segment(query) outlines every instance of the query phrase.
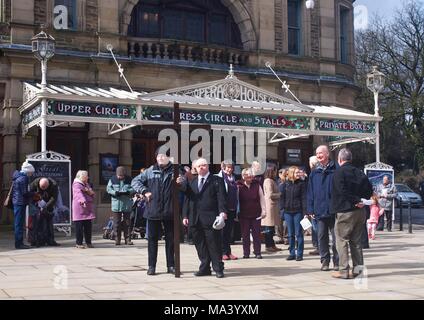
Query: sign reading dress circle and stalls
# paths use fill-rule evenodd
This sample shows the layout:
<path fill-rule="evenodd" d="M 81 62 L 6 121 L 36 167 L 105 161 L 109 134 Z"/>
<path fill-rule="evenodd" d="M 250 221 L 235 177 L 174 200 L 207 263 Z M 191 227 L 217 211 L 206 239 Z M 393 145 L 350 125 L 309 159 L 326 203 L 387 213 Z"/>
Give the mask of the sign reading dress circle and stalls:
<path fill-rule="evenodd" d="M 232 112 L 216 111 L 193 110 L 181 109 L 180 112 L 180 117 L 181 121 L 186 121 L 190 123 L 222 125 L 231 126 L 273 128 L 282 128 L 296 130 L 310 130 L 310 119 L 305 117 L 299 116 L 277 115 L 253 114 L 245 114 Z M 143 109 L 143 119 L 151 121 L 173 121 L 173 110 L 170 108 L 162 108 L 145 106 Z"/>
<path fill-rule="evenodd" d="M 51 178 L 57 183 L 59 191 L 57 200 L 54 209 L 54 213 L 53 222 L 55 226 L 71 226 L 71 164 L 70 160 L 35 159 L 27 159 L 27 161 L 33 165 L 35 169 L 35 171 L 30 181 L 31 182 L 35 179 L 41 177 Z"/>

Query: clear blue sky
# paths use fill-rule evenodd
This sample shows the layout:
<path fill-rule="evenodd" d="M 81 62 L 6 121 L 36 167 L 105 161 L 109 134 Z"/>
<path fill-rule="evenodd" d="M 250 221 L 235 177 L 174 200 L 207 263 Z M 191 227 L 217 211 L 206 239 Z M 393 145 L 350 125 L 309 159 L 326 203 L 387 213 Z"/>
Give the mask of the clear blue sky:
<path fill-rule="evenodd" d="M 402 8 L 402 3 L 407 0 L 356 0 L 354 3 L 354 7 L 358 7 L 359 10 L 355 10 L 355 21 L 356 19 L 355 26 L 356 28 L 361 27 L 366 27 L 366 22 L 363 18 L 363 10 L 361 10 L 360 6 L 365 6 L 368 12 L 368 21 L 370 22 L 373 18 L 376 13 L 384 19 L 391 19 L 394 14 L 396 9 Z"/>

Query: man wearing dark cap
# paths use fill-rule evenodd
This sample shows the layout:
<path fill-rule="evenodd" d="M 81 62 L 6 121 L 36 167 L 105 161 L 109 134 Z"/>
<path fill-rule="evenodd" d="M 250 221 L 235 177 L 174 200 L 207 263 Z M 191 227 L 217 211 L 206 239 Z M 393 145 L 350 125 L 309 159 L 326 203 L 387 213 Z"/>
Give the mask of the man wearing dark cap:
<path fill-rule="evenodd" d="M 123 230 L 124 236 L 125 244 L 129 245 L 133 245 L 130 236 L 130 218 L 133 202 L 132 197 L 135 193 L 131 185 L 131 178 L 126 173 L 125 167 L 119 166 L 116 170 L 116 175 L 112 176 L 107 185 L 107 192 L 112 196 L 111 206 L 114 221 L 113 226 L 113 230 L 115 238 L 115 245 L 121 245 L 121 235 Z"/>
<path fill-rule="evenodd" d="M 148 268 L 147 275 L 156 275 L 156 268 L 158 248 L 158 243 L 163 225 L 165 236 L 165 243 L 167 267 L 167 273 L 175 273 L 174 264 L 174 235 L 173 212 L 173 167 L 168 156 L 163 152 L 159 148 L 156 152 L 156 163 L 139 175 L 134 178 L 132 182 L 132 186 L 136 192 L 142 194 L 146 200 L 146 208 L 144 212 L 144 216 L 147 220 L 148 228 Z"/>

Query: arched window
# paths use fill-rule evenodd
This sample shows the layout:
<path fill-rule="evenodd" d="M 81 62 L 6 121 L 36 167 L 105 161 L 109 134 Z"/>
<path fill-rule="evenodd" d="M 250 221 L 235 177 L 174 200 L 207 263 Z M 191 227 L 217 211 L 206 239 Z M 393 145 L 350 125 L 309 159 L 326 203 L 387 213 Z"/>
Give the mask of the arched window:
<path fill-rule="evenodd" d="M 237 25 L 228 9 L 218 0 L 187 0 L 183 1 L 167 0 L 141 0 L 134 8 L 132 12 L 131 21 L 128 28 L 128 35 L 134 37 L 174 39 L 228 46 L 238 48 L 242 48 L 240 32 Z"/>

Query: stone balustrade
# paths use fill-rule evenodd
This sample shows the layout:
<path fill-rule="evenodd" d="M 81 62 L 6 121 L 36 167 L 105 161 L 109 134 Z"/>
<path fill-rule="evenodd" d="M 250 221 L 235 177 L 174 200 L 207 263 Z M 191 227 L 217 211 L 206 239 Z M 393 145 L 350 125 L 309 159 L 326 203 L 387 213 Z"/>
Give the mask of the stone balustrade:
<path fill-rule="evenodd" d="M 187 42 L 168 41 L 161 39 L 128 38 L 128 56 L 130 57 L 159 59 L 170 60 L 179 60 L 195 62 L 200 62 L 212 64 L 230 64 L 242 66 L 247 65 L 248 53 L 239 49 Z"/>

